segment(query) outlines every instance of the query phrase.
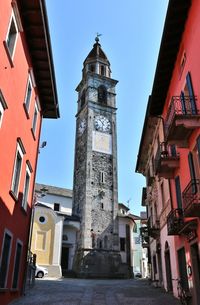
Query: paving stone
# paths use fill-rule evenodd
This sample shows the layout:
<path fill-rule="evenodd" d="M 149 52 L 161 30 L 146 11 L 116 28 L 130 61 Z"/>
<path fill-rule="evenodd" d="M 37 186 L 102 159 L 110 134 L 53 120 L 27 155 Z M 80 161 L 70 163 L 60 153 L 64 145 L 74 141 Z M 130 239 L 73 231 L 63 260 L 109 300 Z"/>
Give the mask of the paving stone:
<path fill-rule="evenodd" d="M 93 279 L 95 280 L 75 279 L 50 279 L 46 278 L 36 280 L 36 284 L 34 288 L 26 292 L 26 295 L 15 301 L 9 304 L 16 305 L 162 305 L 180 305 L 179 300 L 175 299 L 171 294 L 167 293 L 162 289 L 153 287 L 145 280 L 101 280 Z"/>

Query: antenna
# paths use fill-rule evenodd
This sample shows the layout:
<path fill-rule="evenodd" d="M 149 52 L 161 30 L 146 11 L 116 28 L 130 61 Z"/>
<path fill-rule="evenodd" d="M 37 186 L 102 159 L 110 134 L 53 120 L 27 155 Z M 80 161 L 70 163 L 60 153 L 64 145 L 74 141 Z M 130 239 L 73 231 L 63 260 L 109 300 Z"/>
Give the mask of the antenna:
<path fill-rule="evenodd" d="M 130 202 L 132 198 L 129 198 L 126 202 L 129 209 L 129 202 Z"/>

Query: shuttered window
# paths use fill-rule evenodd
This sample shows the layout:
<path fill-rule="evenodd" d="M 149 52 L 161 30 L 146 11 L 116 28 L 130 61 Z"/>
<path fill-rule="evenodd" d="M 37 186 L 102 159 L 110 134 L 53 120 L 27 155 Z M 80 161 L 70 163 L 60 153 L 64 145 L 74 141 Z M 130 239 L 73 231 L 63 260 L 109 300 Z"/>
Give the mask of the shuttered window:
<path fill-rule="evenodd" d="M 197 112 L 196 105 L 194 97 L 194 93 L 192 83 L 191 76 L 189 72 L 188 73 L 186 77 L 186 81 L 189 94 L 190 98 L 190 102 L 191 106 L 192 114 L 196 114 Z"/>
<path fill-rule="evenodd" d="M 178 208 L 182 208 L 182 199 L 181 192 L 180 179 L 178 175 L 175 179 L 176 196 L 177 202 L 177 206 Z"/>
<path fill-rule="evenodd" d="M 188 160 L 190 171 L 190 175 L 192 182 L 192 193 L 195 194 L 197 192 L 196 179 L 194 164 L 193 157 L 192 153 L 190 152 L 188 155 Z"/>

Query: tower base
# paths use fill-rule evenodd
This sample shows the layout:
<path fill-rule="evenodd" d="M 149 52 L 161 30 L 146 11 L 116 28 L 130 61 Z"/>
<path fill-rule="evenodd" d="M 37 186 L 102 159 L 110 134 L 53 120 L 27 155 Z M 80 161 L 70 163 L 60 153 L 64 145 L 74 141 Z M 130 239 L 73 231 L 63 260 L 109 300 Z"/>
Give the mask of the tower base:
<path fill-rule="evenodd" d="M 113 251 L 98 249 L 81 249 L 76 252 L 74 259 L 73 269 L 77 277 L 82 278 L 130 278 L 131 276 L 130 267 L 126 264 L 122 264 L 121 260 L 121 256 L 119 251 Z"/>

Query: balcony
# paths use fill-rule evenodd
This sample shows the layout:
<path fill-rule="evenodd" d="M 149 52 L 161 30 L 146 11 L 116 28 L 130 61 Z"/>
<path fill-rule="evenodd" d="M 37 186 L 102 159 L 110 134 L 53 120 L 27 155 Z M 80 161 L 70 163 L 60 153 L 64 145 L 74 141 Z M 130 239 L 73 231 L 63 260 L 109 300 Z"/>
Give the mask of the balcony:
<path fill-rule="evenodd" d="M 173 96 L 168 111 L 164 124 L 165 126 L 165 133 L 166 141 L 170 144 L 175 144 L 179 147 L 188 147 L 188 141 L 191 134 L 193 130 L 200 127 L 200 112 L 198 108 L 197 110 L 196 104 L 196 100 L 197 100 L 195 96 Z"/>
<path fill-rule="evenodd" d="M 168 235 L 180 235 L 180 232 L 184 225 L 183 214 L 183 210 L 178 208 L 176 209 L 170 210 L 172 211 L 168 214 L 167 219 L 167 223 Z"/>
<path fill-rule="evenodd" d="M 182 194 L 183 200 L 184 217 L 200 217 L 200 180 L 198 179 L 194 179 L 196 180 L 191 180 L 190 182 L 185 189 Z"/>
<path fill-rule="evenodd" d="M 160 235 L 160 224 L 159 220 L 155 220 L 157 221 L 154 223 L 151 222 L 151 218 L 149 218 L 148 221 L 148 235 L 154 239 L 157 239 Z"/>
<path fill-rule="evenodd" d="M 146 206 L 147 204 L 147 188 L 145 187 L 143 187 L 142 192 L 142 200 L 141 204 L 142 206 Z"/>
<path fill-rule="evenodd" d="M 144 248 L 148 248 L 149 246 L 149 242 L 148 227 L 146 226 L 143 227 L 142 228 L 141 226 L 140 231 L 142 242 L 142 247 Z"/>
<path fill-rule="evenodd" d="M 168 145 L 167 146 L 165 142 L 164 142 L 160 144 L 160 146 L 157 151 L 155 158 L 155 171 L 158 176 L 161 177 L 168 179 L 174 178 L 175 171 L 178 167 L 179 168 L 180 159 L 179 155 L 176 151 L 175 146 Z"/>

